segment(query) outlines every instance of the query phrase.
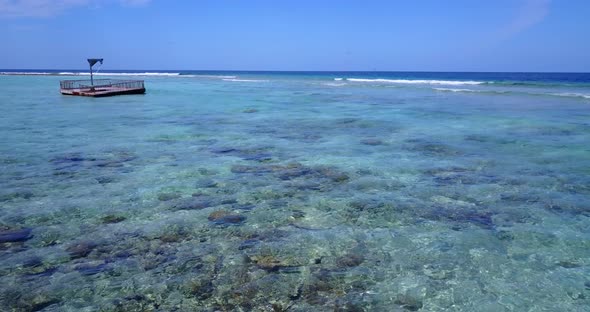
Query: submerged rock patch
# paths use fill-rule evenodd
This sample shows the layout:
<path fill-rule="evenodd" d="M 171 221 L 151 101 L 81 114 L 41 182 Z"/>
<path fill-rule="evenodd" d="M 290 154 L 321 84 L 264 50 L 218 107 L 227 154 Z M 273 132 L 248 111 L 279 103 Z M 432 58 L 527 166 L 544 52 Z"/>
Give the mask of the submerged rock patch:
<path fill-rule="evenodd" d="M 456 209 L 440 207 L 436 207 L 424 216 L 428 219 L 442 221 L 449 221 L 458 226 L 466 224 L 472 224 L 481 227 L 481 228 L 490 230 L 495 228 L 495 224 L 493 220 L 494 213 L 489 211 L 470 209 Z M 459 227 L 455 227 L 456 229 L 460 229 Z"/>
<path fill-rule="evenodd" d="M 449 145 L 443 143 L 437 142 L 433 142 L 422 140 L 408 140 L 409 145 L 405 147 L 406 150 L 419 153 L 425 156 L 434 157 L 443 157 L 458 156 L 463 154 L 462 152 L 455 148 Z"/>
<path fill-rule="evenodd" d="M 181 200 L 172 205 L 171 210 L 198 210 L 210 207 L 215 205 L 214 201 L 210 198 L 206 196 L 201 196 L 197 197 L 193 197 Z"/>
<path fill-rule="evenodd" d="M 367 139 L 362 139 L 360 142 L 361 144 L 366 145 L 372 146 L 383 145 L 384 143 L 382 140 L 374 138 L 365 138 Z"/>
<path fill-rule="evenodd" d="M 79 172 L 92 171 L 95 173 L 97 168 L 104 172 L 110 172 L 117 170 L 124 172 L 129 172 L 131 168 L 128 163 L 138 158 L 133 152 L 122 150 L 117 151 L 107 151 L 93 155 L 87 155 L 81 152 L 68 153 L 54 157 L 48 161 L 54 166 L 54 175 L 67 179 L 74 178 Z M 94 179 L 100 184 L 107 184 L 115 181 L 114 177 L 106 176 L 100 176 Z"/>
<path fill-rule="evenodd" d="M 208 220 L 217 225 L 238 225 L 243 223 L 246 219 L 246 217 L 242 215 L 229 212 L 225 210 L 218 210 L 213 212 L 208 216 Z"/>
<path fill-rule="evenodd" d="M 83 258 L 89 255 L 94 249 L 98 247 L 98 244 L 94 242 L 90 241 L 81 241 L 76 243 L 75 243 L 66 248 L 66 250 L 69 254 L 72 259 Z"/>
<path fill-rule="evenodd" d="M 364 257 L 362 254 L 358 253 L 350 252 L 336 259 L 336 264 L 340 267 L 354 267 L 358 266 L 364 261 Z"/>
<path fill-rule="evenodd" d="M 0 243 L 4 243 L 21 242 L 28 240 L 32 238 L 32 229 L 29 228 L 11 229 L 7 227 L 0 227 Z"/>
<path fill-rule="evenodd" d="M 0 194 L 0 202 L 5 201 L 7 201 L 19 199 L 23 199 L 27 200 L 34 197 L 36 195 L 32 192 L 27 190 L 18 190 L 16 191 L 8 192 Z"/>
<path fill-rule="evenodd" d="M 127 217 L 120 215 L 107 215 L 101 218 L 102 223 L 107 224 L 112 224 L 121 222 L 127 219 L 125 218 Z"/>
<path fill-rule="evenodd" d="M 247 148 L 229 147 L 215 147 L 209 150 L 215 154 L 222 155 L 233 156 L 241 158 L 244 160 L 262 162 L 266 162 L 272 160 L 272 155 L 270 152 L 271 148 L 267 147 L 251 147 Z"/>
<path fill-rule="evenodd" d="M 182 197 L 180 193 L 171 192 L 167 192 L 169 193 L 162 193 L 158 194 L 158 200 L 161 201 L 168 201 Z"/>

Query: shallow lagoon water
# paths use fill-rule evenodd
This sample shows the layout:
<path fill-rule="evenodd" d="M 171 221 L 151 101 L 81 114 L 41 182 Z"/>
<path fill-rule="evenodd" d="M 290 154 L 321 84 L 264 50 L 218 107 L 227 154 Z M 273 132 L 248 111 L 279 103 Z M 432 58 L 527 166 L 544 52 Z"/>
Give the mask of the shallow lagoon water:
<path fill-rule="evenodd" d="M 582 96 L 556 96 L 551 94 L 580 94 L 587 86 L 554 87 L 555 91 L 537 87 L 468 86 L 486 92 L 458 91 L 456 86 L 354 82 L 324 77 L 250 74 L 241 79 L 210 76 L 146 77 L 147 95 L 95 99 L 59 95 L 57 76 L 0 76 L 0 165 L 0 306 L 10 311 L 588 311 L 590 297 L 590 101 Z"/>

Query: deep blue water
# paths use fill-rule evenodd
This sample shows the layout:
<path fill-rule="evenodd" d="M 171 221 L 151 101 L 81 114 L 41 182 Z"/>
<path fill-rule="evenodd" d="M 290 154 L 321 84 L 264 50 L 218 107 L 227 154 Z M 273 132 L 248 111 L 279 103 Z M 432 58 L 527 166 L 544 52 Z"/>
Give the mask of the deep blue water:
<path fill-rule="evenodd" d="M 112 71 L 103 70 L 99 76 L 127 79 L 146 79 L 147 94 L 97 99 L 59 95 L 59 79 L 87 79 L 83 72 L 34 70 L 0 75 L 0 281 L 0 307 L 13 311 L 588 311 L 590 300 L 590 74 L 492 73 L 459 73 Z"/>
<path fill-rule="evenodd" d="M 350 71 L 301 71 L 297 72 L 289 71 L 226 71 L 204 70 L 112 70 L 104 69 L 103 72 L 122 73 L 178 73 L 181 75 L 228 75 L 251 76 L 261 76 L 304 77 L 308 78 L 313 77 L 329 78 L 334 77 L 377 78 L 429 79 L 468 80 L 476 80 L 502 82 L 529 82 L 552 83 L 590 83 L 590 73 L 549 73 L 501 72 L 388 72 L 372 71 L 368 72 Z M 86 69 L 53 70 L 39 69 L 0 69 L 0 72 L 7 73 L 38 73 L 57 74 L 66 72 L 73 73 L 88 73 Z"/>

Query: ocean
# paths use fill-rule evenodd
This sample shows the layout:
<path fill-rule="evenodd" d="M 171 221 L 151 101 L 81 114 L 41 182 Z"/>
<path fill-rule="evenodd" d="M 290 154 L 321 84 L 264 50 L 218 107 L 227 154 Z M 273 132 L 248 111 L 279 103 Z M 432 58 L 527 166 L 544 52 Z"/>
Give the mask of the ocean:
<path fill-rule="evenodd" d="M 82 71 L 0 70 L 0 308 L 12 311 L 589 311 L 590 299 L 590 73 L 289 72 L 173 71 L 102 71 L 96 76 L 145 80 L 147 94 L 99 98 L 64 96 L 59 93 L 59 80 L 89 78 Z"/>

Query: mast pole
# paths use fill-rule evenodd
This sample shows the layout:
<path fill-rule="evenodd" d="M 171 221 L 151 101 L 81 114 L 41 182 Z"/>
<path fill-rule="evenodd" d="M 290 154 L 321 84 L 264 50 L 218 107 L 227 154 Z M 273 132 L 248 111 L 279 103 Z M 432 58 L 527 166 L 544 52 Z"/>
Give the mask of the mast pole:
<path fill-rule="evenodd" d="M 93 87 L 93 76 L 92 67 L 98 62 L 103 63 L 103 59 L 87 59 L 87 62 L 88 60 L 90 70 L 91 84 Z"/>
<path fill-rule="evenodd" d="M 90 64 L 90 70 L 91 82 L 91 86 L 93 86 L 93 77 L 92 68 L 93 64 Z"/>

